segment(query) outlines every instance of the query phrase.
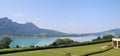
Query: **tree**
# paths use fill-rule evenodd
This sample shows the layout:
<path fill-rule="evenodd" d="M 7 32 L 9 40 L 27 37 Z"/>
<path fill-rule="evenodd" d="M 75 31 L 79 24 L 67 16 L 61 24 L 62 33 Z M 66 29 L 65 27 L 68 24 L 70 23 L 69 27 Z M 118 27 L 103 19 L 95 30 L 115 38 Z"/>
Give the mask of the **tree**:
<path fill-rule="evenodd" d="M 110 35 L 105 35 L 105 37 L 104 35 L 102 39 L 111 39 L 115 37 L 116 36 Z"/>
<path fill-rule="evenodd" d="M 102 39 L 99 35 L 97 38 L 92 40 L 93 41 L 97 41 L 102 40 Z"/>
<path fill-rule="evenodd" d="M 100 35 L 98 38 L 97 36 L 97 40 L 101 40 L 101 39 Z"/>
<path fill-rule="evenodd" d="M 57 45 L 61 45 L 65 43 L 63 39 L 56 39 L 55 42 Z"/>
<path fill-rule="evenodd" d="M 97 41 L 104 40 L 110 40 L 116 36 L 110 35 L 106 35 L 102 37 L 100 37 L 100 36 L 95 39 L 91 40 L 93 41 Z"/>
<path fill-rule="evenodd" d="M 70 44 L 76 42 L 68 38 L 64 38 L 66 39 L 63 39 L 65 43 L 66 44 Z"/>
<path fill-rule="evenodd" d="M 0 42 L 0 48 L 9 48 L 9 46 L 12 41 L 10 37 L 4 37 Z"/>
<path fill-rule="evenodd" d="M 66 45 L 71 44 L 76 42 L 70 39 L 66 38 L 64 39 L 56 39 L 55 42 L 54 42 L 50 45 L 54 45 L 52 46 L 57 45 Z"/>
<path fill-rule="evenodd" d="M 20 46 L 18 45 L 16 45 L 16 48 L 20 48 Z"/>

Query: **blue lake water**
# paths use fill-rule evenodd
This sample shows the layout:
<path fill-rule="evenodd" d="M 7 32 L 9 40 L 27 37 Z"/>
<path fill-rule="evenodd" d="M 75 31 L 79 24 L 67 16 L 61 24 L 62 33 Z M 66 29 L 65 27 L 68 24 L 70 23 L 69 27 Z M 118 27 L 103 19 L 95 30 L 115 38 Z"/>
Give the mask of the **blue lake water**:
<path fill-rule="evenodd" d="M 86 41 L 91 41 L 93 39 L 97 38 L 97 36 L 93 36 L 81 37 L 44 37 L 30 36 L 25 36 L 27 37 L 21 36 L 10 36 L 13 41 L 12 42 L 10 45 L 10 47 L 15 47 L 17 45 L 21 46 L 21 47 L 33 45 L 36 46 L 41 46 L 48 45 L 54 42 L 56 39 L 60 38 L 64 39 L 62 38 L 69 38 L 75 41 L 81 42 Z M 0 35 L 0 39 L 1 39 L 5 36 Z"/>

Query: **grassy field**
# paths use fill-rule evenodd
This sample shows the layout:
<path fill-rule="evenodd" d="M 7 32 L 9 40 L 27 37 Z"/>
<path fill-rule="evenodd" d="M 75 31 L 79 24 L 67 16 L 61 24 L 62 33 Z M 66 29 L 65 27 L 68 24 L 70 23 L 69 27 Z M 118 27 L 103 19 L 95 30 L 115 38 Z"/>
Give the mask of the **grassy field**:
<path fill-rule="evenodd" d="M 72 55 L 73 56 L 79 56 L 84 54 L 93 52 L 98 51 L 103 49 L 100 47 L 104 46 L 109 45 L 112 43 L 110 42 L 106 42 L 108 43 L 103 43 L 91 45 L 81 46 L 75 47 L 61 48 L 53 49 L 39 50 L 34 51 L 22 52 L 15 53 L 7 54 L 0 55 L 1 56 L 65 56 L 66 53 L 71 53 Z"/>
<path fill-rule="evenodd" d="M 91 56 L 104 56 L 102 55 L 107 56 L 120 56 L 120 49 L 111 49 L 111 50 L 101 53 L 93 55 Z"/>

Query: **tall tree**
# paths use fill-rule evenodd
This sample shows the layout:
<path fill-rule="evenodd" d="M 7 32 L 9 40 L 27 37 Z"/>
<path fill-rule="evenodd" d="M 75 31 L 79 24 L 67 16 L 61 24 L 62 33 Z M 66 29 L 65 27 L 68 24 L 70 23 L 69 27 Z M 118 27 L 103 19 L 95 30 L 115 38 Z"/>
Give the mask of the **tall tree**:
<path fill-rule="evenodd" d="M 9 46 L 12 41 L 10 37 L 4 37 L 0 42 L 0 48 L 9 48 Z"/>

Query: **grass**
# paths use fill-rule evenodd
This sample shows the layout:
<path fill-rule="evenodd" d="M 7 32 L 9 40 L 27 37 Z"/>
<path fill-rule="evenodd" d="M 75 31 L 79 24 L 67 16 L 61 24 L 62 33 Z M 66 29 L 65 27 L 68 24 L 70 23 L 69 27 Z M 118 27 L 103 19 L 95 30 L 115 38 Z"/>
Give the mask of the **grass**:
<path fill-rule="evenodd" d="M 102 55 L 107 56 L 120 56 L 120 49 L 111 49 L 111 50 L 101 53 L 93 55 L 91 56 L 104 56 Z"/>
<path fill-rule="evenodd" d="M 100 47 L 104 46 L 112 44 L 110 43 L 112 42 L 107 42 L 105 43 L 95 44 L 91 45 L 81 46 L 74 47 L 62 48 L 51 49 L 41 50 L 31 51 L 25 52 L 21 52 L 8 54 L 4 54 L 0 55 L 1 56 L 65 56 L 66 53 L 70 53 L 74 56 L 79 56 L 89 53 L 101 50 L 103 49 Z M 1 49 L 1 51 L 3 50 L 5 49 Z M 8 48 L 7 50 L 9 50 Z"/>

